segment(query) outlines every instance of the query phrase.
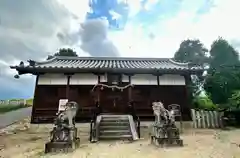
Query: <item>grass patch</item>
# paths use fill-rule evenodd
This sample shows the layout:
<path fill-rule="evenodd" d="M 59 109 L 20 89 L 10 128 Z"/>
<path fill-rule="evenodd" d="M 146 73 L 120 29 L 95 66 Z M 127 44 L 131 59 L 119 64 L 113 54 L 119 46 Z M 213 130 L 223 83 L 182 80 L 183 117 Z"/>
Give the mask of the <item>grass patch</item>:
<path fill-rule="evenodd" d="M 33 98 L 29 99 L 27 99 L 26 102 L 27 105 L 33 105 Z"/>
<path fill-rule="evenodd" d="M 25 105 L 0 105 L 0 114 L 8 112 L 19 109 L 29 107 Z"/>

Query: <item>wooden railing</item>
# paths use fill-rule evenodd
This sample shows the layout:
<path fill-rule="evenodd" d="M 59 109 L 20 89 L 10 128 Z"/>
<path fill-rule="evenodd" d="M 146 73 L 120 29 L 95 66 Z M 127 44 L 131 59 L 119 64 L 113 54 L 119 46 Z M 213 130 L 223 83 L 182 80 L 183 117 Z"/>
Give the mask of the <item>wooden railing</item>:
<path fill-rule="evenodd" d="M 140 128 L 140 120 L 138 116 L 137 117 L 137 129 L 138 137 L 140 138 L 141 137 Z"/>
<path fill-rule="evenodd" d="M 132 116 L 134 120 L 135 122 L 136 120 L 136 126 L 139 139 L 141 135 L 140 130 L 140 119 L 138 115 L 137 117 L 136 111 L 134 107 L 134 105 L 131 105 L 129 109 L 131 111 L 129 111 Z"/>
<path fill-rule="evenodd" d="M 97 102 L 96 105 L 92 113 L 92 118 L 90 122 L 90 132 L 89 141 L 93 143 L 96 137 L 96 131 L 97 133 L 96 129 L 97 131 L 96 126 L 96 121 L 97 117 L 101 112 L 100 105 L 99 107 Z"/>
<path fill-rule="evenodd" d="M 89 141 L 92 142 L 93 142 L 93 138 L 96 136 L 95 133 L 95 121 L 93 120 L 91 120 L 90 125 L 90 130 Z"/>
<path fill-rule="evenodd" d="M 95 136 L 96 130 L 95 132 L 96 128 L 95 129 L 96 125 L 96 113 L 94 110 L 92 118 L 90 122 L 90 130 L 89 141 L 92 142 L 93 142 L 93 138 L 94 139 L 96 135 Z"/>

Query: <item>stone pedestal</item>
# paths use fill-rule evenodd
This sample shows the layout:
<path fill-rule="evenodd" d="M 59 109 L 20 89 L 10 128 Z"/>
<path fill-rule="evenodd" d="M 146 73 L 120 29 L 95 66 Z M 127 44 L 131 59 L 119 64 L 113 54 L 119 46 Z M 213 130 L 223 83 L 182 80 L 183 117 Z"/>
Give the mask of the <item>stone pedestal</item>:
<path fill-rule="evenodd" d="M 180 133 L 178 128 L 176 127 L 174 118 L 168 110 L 164 108 L 163 104 L 160 102 L 154 102 L 152 107 L 155 116 L 155 120 L 152 132 L 151 139 L 151 143 L 157 146 L 162 146 L 160 147 L 167 146 L 183 146 L 183 141 L 184 140 L 180 139 Z"/>
<path fill-rule="evenodd" d="M 54 138 L 59 137 L 53 134 L 53 137 L 51 141 L 45 144 L 45 153 L 54 152 L 70 152 L 74 150 L 79 147 L 80 143 L 80 139 L 77 136 L 77 127 L 76 129 L 75 127 L 71 129 L 65 130 L 65 138 L 61 140 L 57 140 Z M 53 130 L 52 132 L 54 132 Z M 62 132 L 64 132 L 63 130 Z M 58 134 L 60 134 L 59 132 Z"/>
<path fill-rule="evenodd" d="M 151 136 L 151 143 L 157 146 L 163 147 L 166 146 L 166 147 L 171 146 L 183 146 L 183 141 L 184 140 L 180 139 L 179 133 L 179 129 L 176 127 L 167 127 L 161 126 L 163 127 L 156 127 L 156 126 L 154 127 L 156 132 L 155 134 Z"/>

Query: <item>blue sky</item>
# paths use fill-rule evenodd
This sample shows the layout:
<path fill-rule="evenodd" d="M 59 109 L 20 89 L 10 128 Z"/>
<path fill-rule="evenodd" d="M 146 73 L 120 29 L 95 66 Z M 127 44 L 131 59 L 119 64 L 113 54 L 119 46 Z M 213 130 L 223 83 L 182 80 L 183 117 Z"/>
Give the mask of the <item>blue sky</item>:
<path fill-rule="evenodd" d="M 172 57 L 178 48 L 181 41 L 188 38 L 199 38 L 207 48 L 210 48 L 212 41 L 221 36 L 227 39 L 238 51 L 240 47 L 240 37 L 238 17 L 240 13 L 238 1 L 232 0 L 149 0 L 145 8 L 146 12 L 140 12 L 140 0 L 128 0 L 130 11 L 129 17 L 124 30 L 116 31 L 107 30 L 106 45 L 114 45 L 119 53 L 119 56 L 132 57 Z M 88 4 L 88 0 L 23 0 L 19 1 L 11 0 L 0 0 L 0 45 L 1 49 L 0 68 L 0 99 L 24 97 L 31 97 L 33 94 L 34 80 L 34 76 L 28 75 L 21 76 L 21 78 L 17 80 L 12 77 L 17 73 L 13 70 L 9 70 L 9 65 L 18 64 L 21 60 L 25 61 L 29 59 L 40 60 L 45 59 L 47 55 L 55 53 L 59 48 L 66 47 L 71 47 L 81 56 L 100 56 L 101 54 L 87 52 L 81 49 L 82 43 L 79 32 L 80 24 L 85 21 L 86 12 L 89 11 Z"/>
<path fill-rule="evenodd" d="M 174 53 L 178 48 L 181 41 L 188 38 L 199 38 L 204 43 L 207 48 L 210 48 L 212 41 L 221 36 L 230 41 L 238 40 L 239 36 L 237 29 L 239 24 L 236 20 L 236 16 L 239 11 L 236 7 L 238 3 L 233 0 L 194 0 L 196 1 L 188 0 L 149 0 L 145 13 L 140 13 L 140 0 L 128 0 L 130 7 L 130 16 L 124 30 L 120 31 L 109 31 L 108 34 L 109 39 L 116 45 L 119 51 L 122 56 L 163 57 L 172 57 Z M 65 7 L 77 16 L 79 21 L 84 21 L 84 14 L 88 9 L 87 5 L 80 5 L 83 1 L 79 2 L 79 6 L 77 3 L 73 3 L 74 0 L 61 0 L 61 3 L 65 5 Z M 158 3 L 159 6 L 153 5 Z"/>

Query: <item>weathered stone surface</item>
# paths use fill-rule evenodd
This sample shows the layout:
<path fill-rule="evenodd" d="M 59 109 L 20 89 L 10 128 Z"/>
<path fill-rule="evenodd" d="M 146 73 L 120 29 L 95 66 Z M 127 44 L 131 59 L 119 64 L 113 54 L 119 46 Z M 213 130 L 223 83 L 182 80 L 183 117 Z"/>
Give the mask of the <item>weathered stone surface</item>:
<path fill-rule="evenodd" d="M 75 127 L 75 123 L 74 119 L 76 115 L 76 113 L 78 109 L 78 104 L 75 102 L 68 102 L 66 105 L 66 109 L 63 111 L 59 112 L 57 117 L 55 121 L 55 125 L 53 129 L 50 133 L 50 142 L 46 143 L 45 146 L 45 153 L 54 152 L 67 152 L 72 151 L 78 147 L 80 142 L 80 140 L 77 136 L 77 128 Z"/>
<path fill-rule="evenodd" d="M 163 104 L 160 102 L 153 102 L 153 106 L 152 106 L 155 117 L 155 121 L 152 128 L 151 141 L 151 143 L 157 146 L 171 146 L 175 145 L 179 146 L 183 146 L 183 140 L 180 139 L 180 137 L 179 130 L 175 124 L 175 120 L 174 117 L 171 112 L 164 108 Z"/>

